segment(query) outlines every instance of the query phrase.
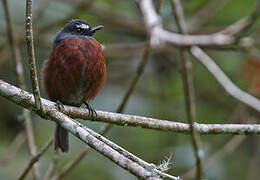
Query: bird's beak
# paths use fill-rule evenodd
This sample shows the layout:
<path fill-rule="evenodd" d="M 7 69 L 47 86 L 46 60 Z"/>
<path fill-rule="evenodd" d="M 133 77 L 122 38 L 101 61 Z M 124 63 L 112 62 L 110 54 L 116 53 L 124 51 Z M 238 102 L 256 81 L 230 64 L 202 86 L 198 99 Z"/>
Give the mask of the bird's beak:
<path fill-rule="evenodd" d="M 101 25 L 98 25 L 100 26 L 95 26 L 91 28 L 90 33 L 96 33 L 94 32 L 101 29 L 105 26 Z"/>

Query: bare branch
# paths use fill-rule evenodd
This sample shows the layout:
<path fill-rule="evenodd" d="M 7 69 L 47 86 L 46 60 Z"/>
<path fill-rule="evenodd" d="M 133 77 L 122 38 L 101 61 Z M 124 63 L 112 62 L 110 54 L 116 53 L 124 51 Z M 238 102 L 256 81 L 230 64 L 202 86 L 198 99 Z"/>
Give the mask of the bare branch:
<path fill-rule="evenodd" d="M 10 46 L 12 59 L 13 61 L 13 65 L 16 69 L 16 74 L 18 82 L 20 88 L 25 89 L 25 84 L 23 74 L 23 67 L 21 62 L 21 58 L 17 48 L 16 45 L 14 34 L 14 30 L 13 29 L 11 16 L 9 10 L 9 6 L 7 0 L 2 0 L 4 8 L 4 10 L 6 21 L 7 28 L 6 31 L 8 39 L 9 44 Z"/>
<path fill-rule="evenodd" d="M 3 0 L 3 2 L 7 26 L 7 30 L 8 38 L 11 49 L 11 53 L 13 58 L 14 64 L 16 74 L 19 86 L 20 87 L 25 90 L 26 89 L 22 61 L 21 63 L 21 58 L 20 53 L 16 45 L 13 28 L 12 25 L 12 21 L 9 10 L 8 3 L 6 0 Z M 29 148 L 31 157 L 32 155 L 33 157 L 36 153 L 36 148 L 31 119 L 30 112 L 27 110 L 23 108 L 22 115 L 22 116 L 25 121 L 25 127 Z M 39 165 L 37 162 L 33 167 L 33 178 L 35 179 L 39 179 L 40 175 Z"/>
<path fill-rule="evenodd" d="M 42 180 L 50 180 L 51 176 L 52 177 L 56 167 L 59 159 L 60 159 L 61 155 L 60 157 L 60 153 L 59 151 L 55 151 L 53 157 L 52 162 L 49 166 L 49 167 L 46 172 L 45 175 L 44 175 Z M 71 162 L 70 160 L 69 162 Z"/>
<path fill-rule="evenodd" d="M 36 69 L 35 58 L 33 41 L 33 37 L 32 20 L 32 0 L 26 0 L 26 26 L 25 24 L 26 30 L 26 42 L 28 54 L 28 60 L 30 72 L 30 76 L 32 84 L 33 92 L 35 100 L 36 105 L 38 110 L 44 111 L 44 108 L 41 101 L 39 89 L 37 73 Z"/>
<path fill-rule="evenodd" d="M 258 99 L 251 95 L 243 91 L 236 86 L 225 74 L 209 56 L 203 51 L 198 47 L 194 46 L 191 49 L 191 51 L 192 55 L 196 57 L 210 72 L 216 79 L 220 84 L 227 92 L 228 93 L 236 99 L 247 105 L 252 108 L 258 111 L 260 111 L 260 102 Z"/>
<path fill-rule="evenodd" d="M 193 145 L 194 152 L 196 159 L 196 165 L 197 169 L 196 178 L 197 179 L 201 180 L 203 176 L 203 167 L 200 155 L 201 153 L 200 147 L 199 144 L 199 137 L 198 133 L 194 127 L 195 117 L 196 117 L 195 112 L 195 106 L 196 108 L 195 101 L 195 96 L 192 73 L 192 64 L 190 60 L 186 49 L 180 49 L 181 60 L 182 68 L 182 76 L 184 92 L 185 103 L 188 122 L 190 125 L 192 145 Z M 172 0 L 173 13 L 177 23 L 178 28 L 180 32 L 180 33 L 185 34 L 187 33 L 186 26 L 186 24 L 183 12 L 182 6 L 179 0 Z"/>
<path fill-rule="evenodd" d="M 223 159 L 225 157 L 234 151 L 237 147 L 243 143 L 246 138 L 245 136 L 235 136 L 225 144 L 225 146 L 218 151 L 216 152 L 210 157 L 202 161 L 205 165 L 205 169 L 207 169 L 217 160 Z M 188 179 L 194 176 L 195 174 L 195 168 L 193 168 L 183 175 L 182 176 L 183 179 Z"/>
<path fill-rule="evenodd" d="M 11 158 L 12 157 L 13 157 L 21 146 L 25 141 L 26 139 L 24 130 L 23 130 L 19 132 L 16 136 L 11 144 L 7 149 L 5 154 L 0 158 L 0 166 L 2 165 L 6 165 Z"/>
<path fill-rule="evenodd" d="M 87 154 L 88 153 L 90 148 L 89 147 L 85 147 L 75 158 L 68 162 L 65 166 L 58 174 L 59 175 L 55 175 L 52 179 L 51 177 L 51 180 L 57 180 L 61 179 L 66 175 L 67 175 L 69 171 L 71 171 L 78 163 L 79 165 L 79 161 L 80 163 L 82 159 L 83 161 L 83 159 Z"/>
<path fill-rule="evenodd" d="M 188 20 L 187 24 L 187 28 L 188 32 L 192 32 L 196 31 L 199 27 L 206 23 L 211 17 L 215 15 L 218 10 L 222 8 L 227 2 L 227 0 L 210 0 L 207 4 L 196 13 L 193 15 L 192 16 L 190 20 Z"/>
<path fill-rule="evenodd" d="M 123 155 L 120 153 L 116 151 L 108 145 L 101 141 L 100 138 L 103 136 L 99 135 L 98 134 L 99 138 L 95 137 L 86 130 L 87 127 L 83 127 L 82 125 L 56 110 L 52 109 L 48 109 L 46 113 L 47 116 L 53 120 L 59 122 L 61 126 L 65 128 L 84 142 L 94 149 L 108 158 L 121 167 L 127 170 L 134 175 L 141 179 L 160 179 L 152 172 L 150 172 L 131 160 L 127 158 Z"/>
<path fill-rule="evenodd" d="M 238 38 L 240 38 L 244 33 L 248 31 L 248 30 L 256 21 L 260 15 L 260 1 L 256 1 L 256 5 L 255 5 L 253 10 L 249 16 L 244 18 L 233 24 L 224 29 L 221 33 L 228 34 L 235 36 Z"/>
<path fill-rule="evenodd" d="M 123 99 L 116 112 L 119 113 L 121 113 L 123 111 L 126 104 L 136 85 L 139 79 L 142 74 L 147 63 L 148 58 L 150 50 L 150 42 L 148 41 L 147 40 L 146 44 L 141 60 L 139 65 L 138 65 L 136 73 L 129 86 L 123 98 Z"/>
<path fill-rule="evenodd" d="M 37 113 L 42 117 L 46 119 L 49 119 L 58 123 L 67 130 L 73 134 L 93 148 L 97 151 L 101 153 L 112 161 L 136 176 L 142 179 L 160 179 L 155 176 L 152 172 L 146 170 L 142 167 L 136 163 L 130 160 L 123 155 L 116 151 L 112 148 L 93 136 L 87 131 L 86 131 L 82 125 L 75 121 L 70 118 L 56 109 L 56 104 L 47 100 L 41 99 L 45 107 L 46 108 L 44 112 L 40 112 L 37 110 L 33 96 L 27 92 L 13 86 L 11 86 L 4 82 L 0 80 L 0 94 L 8 99 L 13 101 Z M 26 99 L 19 99 L 23 96 Z M 29 95 L 30 96 L 26 96 L 26 94 Z"/>
<path fill-rule="evenodd" d="M 22 114 L 22 116 L 25 121 L 25 130 L 27 138 L 28 146 L 29 146 L 30 156 L 31 158 L 35 156 L 37 152 L 37 150 L 35 142 L 35 138 L 33 130 L 32 120 L 31 118 L 31 114 L 28 110 L 24 108 Z M 38 162 L 32 164 L 33 169 L 32 173 L 34 177 L 34 179 L 39 179 L 41 175 L 40 176 L 40 171 Z"/>
<path fill-rule="evenodd" d="M 156 47 L 166 43 L 170 43 L 175 46 L 182 47 L 195 45 L 204 46 L 213 46 L 215 47 L 220 46 L 224 46 L 233 44 L 235 42 L 233 37 L 232 36 L 219 33 L 212 34 L 208 35 L 183 35 L 165 30 L 163 28 L 161 19 L 155 11 L 151 0 L 141 0 L 136 2 L 138 2 L 138 3 L 143 16 L 144 22 L 146 26 L 147 31 L 150 33 L 151 39 L 151 45 Z"/>
<path fill-rule="evenodd" d="M 97 118 L 93 119 L 93 121 L 97 121 L 111 123 L 123 126 L 128 126 L 140 127 L 165 131 L 170 131 L 178 133 L 184 133 L 189 134 L 190 132 L 189 124 L 157 119 L 139 116 L 122 114 L 109 112 L 97 111 Z M 260 124 L 250 124 L 252 125 L 244 124 L 204 124 L 194 123 L 197 131 L 201 134 L 222 134 L 245 135 L 255 135 L 260 134 Z M 15 103 L 35 112 L 37 114 L 46 118 L 46 113 L 38 112 L 34 100 L 33 95 L 29 93 L 0 80 L 0 95 Z M 64 113 L 73 118 L 84 119 L 88 120 L 92 118 L 91 117 L 88 112 L 85 108 L 81 108 L 70 106 L 64 106 Z M 46 108 L 56 110 L 56 103 L 50 101 L 43 98 L 42 97 L 42 101 L 46 107 Z"/>
<path fill-rule="evenodd" d="M 23 180 L 26 176 L 30 170 L 33 166 L 34 163 L 38 161 L 41 156 L 46 152 L 49 147 L 53 142 L 53 138 L 51 138 L 51 139 L 47 141 L 47 142 L 39 152 L 31 158 L 29 162 L 24 170 L 18 178 L 19 180 Z"/>
<path fill-rule="evenodd" d="M 83 128 L 90 133 L 93 136 L 109 146 L 121 154 L 135 162 L 141 166 L 145 169 L 149 170 L 153 172 L 153 174 L 160 175 L 158 176 L 163 177 L 171 179 L 180 179 L 177 177 L 175 177 L 162 172 L 156 168 L 156 166 L 154 164 L 148 163 L 122 148 L 116 144 L 101 136 L 99 134 L 92 130 L 86 127 Z"/>

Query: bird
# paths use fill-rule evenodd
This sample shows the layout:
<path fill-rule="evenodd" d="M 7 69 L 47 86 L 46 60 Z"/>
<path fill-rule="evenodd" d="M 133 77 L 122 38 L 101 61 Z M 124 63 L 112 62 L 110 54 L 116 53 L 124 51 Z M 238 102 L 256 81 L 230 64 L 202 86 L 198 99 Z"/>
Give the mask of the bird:
<path fill-rule="evenodd" d="M 94 38 L 95 32 L 105 27 L 101 25 L 97 26 L 90 26 L 87 21 L 80 19 L 74 19 L 68 23 L 59 31 L 57 33 L 53 43 L 53 47 L 47 60 L 44 61 L 42 68 L 42 85 L 50 100 L 56 102 L 59 106 L 68 105 L 80 107 L 82 104 L 86 104 L 87 109 L 92 117 L 96 115 L 96 111 L 88 104 L 89 101 L 94 99 L 105 83 L 106 79 L 106 64 L 101 44 Z M 55 136 L 55 150 L 59 149 L 63 152 L 69 152 L 69 147 L 68 132 L 61 126 L 57 122 Z"/>

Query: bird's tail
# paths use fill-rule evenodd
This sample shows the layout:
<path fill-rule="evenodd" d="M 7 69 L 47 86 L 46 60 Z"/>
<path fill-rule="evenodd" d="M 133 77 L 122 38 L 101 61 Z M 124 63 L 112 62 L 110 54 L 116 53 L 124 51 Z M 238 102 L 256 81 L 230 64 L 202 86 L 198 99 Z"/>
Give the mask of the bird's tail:
<path fill-rule="evenodd" d="M 66 131 L 64 128 L 57 124 L 56 128 L 55 137 L 55 150 L 61 149 L 63 153 L 64 152 L 68 152 L 69 148 L 69 142 L 67 129 Z"/>

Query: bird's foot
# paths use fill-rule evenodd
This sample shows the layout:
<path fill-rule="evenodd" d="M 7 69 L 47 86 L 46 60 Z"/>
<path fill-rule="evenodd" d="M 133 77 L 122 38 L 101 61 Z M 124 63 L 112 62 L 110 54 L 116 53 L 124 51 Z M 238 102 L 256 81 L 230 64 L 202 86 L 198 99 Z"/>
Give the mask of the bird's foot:
<path fill-rule="evenodd" d="M 56 102 L 56 106 L 57 106 L 59 110 L 64 109 L 64 106 L 62 102 L 58 100 Z"/>
<path fill-rule="evenodd" d="M 95 108 L 93 108 L 86 102 L 83 103 L 86 105 L 86 109 L 87 108 L 92 119 L 93 119 L 98 116 L 97 115 L 97 114 L 95 110 L 93 109 Z"/>

